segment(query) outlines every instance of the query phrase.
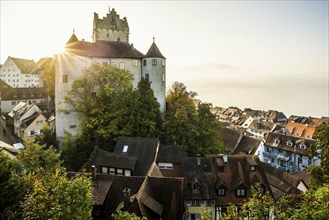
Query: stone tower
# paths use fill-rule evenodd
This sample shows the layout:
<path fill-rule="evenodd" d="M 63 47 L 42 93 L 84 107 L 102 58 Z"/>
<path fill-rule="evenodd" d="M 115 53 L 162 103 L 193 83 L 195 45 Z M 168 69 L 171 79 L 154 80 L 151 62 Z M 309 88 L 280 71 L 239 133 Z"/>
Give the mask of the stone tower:
<path fill-rule="evenodd" d="M 147 53 L 142 60 L 142 77 L 146 78 L 147 79 L 151 82 L 151 87 L 154 93 L 154 95 L 157 99 L 160 105 L 160 111 L 164 113 L 166 109 L 166 102 L 165 98 L 166 86 L 166 58 L 162 55 L 155 42 L 154 38 L 153 37 L 153 42 Z"/>
<path fill-rule="evenodd" d="M 116 12 L 114 8 L 110 10 L 106 17 L 103 17 L 103 19 L 99 19 L 98 14 L 94 12 L 93 31 L 93 40 L 94 42 L 99 41 L 118 41 L 122 42 L 129 43 L 129 26 L 126 17 L 122 19 L 120 19 L 120 17 Z"/>

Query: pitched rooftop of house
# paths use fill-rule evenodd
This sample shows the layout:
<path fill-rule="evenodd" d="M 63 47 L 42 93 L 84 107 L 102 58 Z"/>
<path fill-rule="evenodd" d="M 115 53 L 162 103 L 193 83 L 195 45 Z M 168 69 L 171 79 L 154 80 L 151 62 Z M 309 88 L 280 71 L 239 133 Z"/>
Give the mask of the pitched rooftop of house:
<path fill-rule="evenodd" d="M 161 145 L 159 149 L 159 150 L 157 158 L 157 162 L 165 162 L 180 163 L 184 155 L 183 148 L 182 146 L 178 145 Z"/>
<path fill-rule="evenodd" d="M 124 42 L 114 41 L 99 41 L 93 42 L 79 41 L 74 34 L 73 34 L 67 43 L 65 48 L 65 52 L 69 54 L 73 54 L 81 56 L 89 57 L 110 58 L 133 58 L 140 59 L 144 57 L 144 54 L 143 54 L 133 47 L 134 46 Z"/>
<path fill-rule="evenodd" d="M 1 95 L 1 97 L 2 101 L 21 100 L 28 100 L 43 99 L 47 99 L 48 97 L 47 92 L 46 94 L 45 88 L 37 87 L 39 88 L 8 88 L 3 91 Z"/>
<path fill-rule="evenodd" d="M 233 152 L 234 148 L 237 146 L 243 135 L 242 133 L 235 130 L 231 128 L 224 127 L 221 132 L 220 134 L 221 138 L 222 139 L 224 143 L 225 149 L 226 152 L 229 153 Z"/>
<path fill-rule="evenodd" d="M 232 154 L 237 154 L 242 153 L 247 154 L 254 155 L 257 149 L 260 145 L 261 144 L 261 140 L 254 138 L 246 136 L 243 136 L 237 145 L 232 152 Z"/>
<path fill-rule="evenodd" d="M 18 58 L 10 57 L 20 70 L 22 74 L 36 74 L 38 73 L 38 69 L 36 63 L 32 60 Z"/>
<path fill-rule="evenodd" d="M 117 142 L 113 153 L 104 151 L 99 152 L 96 156 L 95 163 L 96 166 L 105 166 L 109 167 L 118 168 L 129 169 L 133 171 L 133 176 L 144 176 L 148 171 L 152 165 L 156 160 L 156 158 L 160 143 L 158 139 L 152 138 L 126 137 L 119 137 Z"/>
<path fill-rule="evenodd" d="M 288 136 L 284 134 L 278 133 L 272 133 L 274 132 L 270 133 L 266 139 L 265 144 L 267 146 L 273 147 L 287 151 L 291 152 L 295 152 L 299 154 L 306 155 L 308 155 L 307 149 L 310 145 L 315 143 L 317 141 L 310 139 L 306 139 L 298 137 L 290 136 Z"/>
<path fill-rule="evenodd" d="M 171 178 L 147 176 L 141 177 L 129 177 L 105 175 L 97 175 L 93 182 L 93 186 L 94 200 L 96 205 L 104 205 L 104 218 L 106 219 L 110 217 L 112 213 L 118 210 L 123 210 L 131 213 L 135 213 L 139 216 L 143 216 L 149 219 L 156 219 L 160 218 L 165 219 L 180 219 L 183 214 L 183 178 Z"/>

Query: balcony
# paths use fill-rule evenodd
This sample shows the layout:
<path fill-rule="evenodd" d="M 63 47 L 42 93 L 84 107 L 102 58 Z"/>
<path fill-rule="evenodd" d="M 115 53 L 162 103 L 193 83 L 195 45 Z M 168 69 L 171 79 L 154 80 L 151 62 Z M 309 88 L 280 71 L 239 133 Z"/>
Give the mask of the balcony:
<path fill-rule="evenodd" d="M 285 155 L 279 154 L 278 156 L 277 154 L 277 159 L 284 161 L 289 161 L 290 159 L 290 157 Z"/>
<path fill-rule="evenodd" d="M 277 156 L 275 155 L 270 152 L 265 152 L 264 150 L 263 155 L 264 156 L 274 158 Z"/>

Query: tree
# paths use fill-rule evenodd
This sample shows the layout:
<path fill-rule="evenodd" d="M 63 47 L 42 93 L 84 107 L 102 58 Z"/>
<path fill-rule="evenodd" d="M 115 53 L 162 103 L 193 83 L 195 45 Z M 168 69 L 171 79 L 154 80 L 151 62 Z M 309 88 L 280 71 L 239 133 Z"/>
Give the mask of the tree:
<path fill-rule="evenodd" d="M 162 124 L 162 119 L 160 111 L 160 105 L 155 97 L 152 89 L 151 88 L 151 83 L 149 80 L 142 78 L 132 96 L 130 103 L 131 106 L 130 111 L 129 123 L 131 128 L 131 136 L 148 137 L 159 137 L 160 135 Z"/>
<path fill-rule="evenodd" d="M 41 134 L 36 136 L 35 142 L 42 146 L 44 145 L 44 148 L 47 149 L 50 147 L 55 148 L 53 149 L 58 149 L 58 142 L 56 138 L 56 136 L 53 130 L 47 126 L 42 129 L 42 133 Z"/>
<path fill-rule="evenodd" d="M 62 162 L 60 159 L 60 155 L 53 149 L 52 148 L 46 149 L 36 143 L 28 143 L 26 148 L 24 150 L 20 151 L 17 157 L 21 164 L 22 164 L 23 168 L 26 173 L 36 173 L 34 174 L 42 173 L 42 176 L 43 175 L 47 173 L 54 173 L 55 171 L 56 170 L 61 168 L 61 164 Z"/>
<path fill-rule="evenodd" d="M 46 59 L 42 59 L 40 63 L 38 62 L 43 72 L 43 74 L 41 74 L 42 79 L 45 83 L 44 87 L 46 88 L 46 92 L 50 98 L 50 102 L 51 106 L 50 107 L 51 109 L 49 110 L 54 110 L 55 108 L 55 101 L 54 103 L 55 97 L 55 62 L 54 58 L 44 58 Z"/>
<path fill-rule="evenodd" d="M 309 166 L 308 171 L 311 177 L 311 184 L 309 184 L 313 187 L 317 187 L 329 182 L 329 121 L 326 121 L 316 127 L 313 137 L 313 138 L 317 140 L 317 142 L 316 143 L 311 145 L 311 146 L 308 150 L 310 157 L 319 157 L 321 160 L 321 164 L 322 165 L 318 166 L 313 165 Z"/>
<path fill-rule="evenodd" d="M 118 211 L 116 213 L 112 214 L 112 218 L 115 220 L 146 220 L 146 218 L 144 217 L 138 217 L 135 213 L 131 213 L 124 211 L 126 212 Z"/>
<path fill-rule="evenodd" d="M 56 170 L 56 172 L 46 178 L 39 178 L 34 181 L 33 185 L 33 189 L 22 204 L 23 218 L 26 219 L 57 219 L 55 220 L 64 219 L 91 219 L 93 199 L 91 183 L 90 178 L 83 175 L 79 175 L 72 178 L 68 178 L 65 173 L 62 174 L 60 170 Z"/>
<path fill-rule="evenodd" d="M 220 138 L 220 134 L 221 128 L 214 114 L 210 112 L 211 104 L 203 103 L 195 98 L 198 93 L 188 91 L 185 85 L 181 83 L 175 82 L 169 91 L 166 98 L 167 102 L 167 108 L 166 117 L 163 126 L 163 141 L 168 144 L 176 143 L 185 147 L 185 152 L 190 156 L 195 156 L 198 154 L 219 153 L 223 152 L 223 145 Z"/>
<path fill-rule="evenodd" d="M 21 167 L 16 159 L 11 159 L 9 156 L 2 152 L 0 152 L 0 167 L 1 165 L 0 174 L 0 219 L 14 219 L 15 213 L 19 206 L 21 200 L 23 199 L 26 192 L 26 188 L 24 180 L 18 175 L 22 172 Z"/>

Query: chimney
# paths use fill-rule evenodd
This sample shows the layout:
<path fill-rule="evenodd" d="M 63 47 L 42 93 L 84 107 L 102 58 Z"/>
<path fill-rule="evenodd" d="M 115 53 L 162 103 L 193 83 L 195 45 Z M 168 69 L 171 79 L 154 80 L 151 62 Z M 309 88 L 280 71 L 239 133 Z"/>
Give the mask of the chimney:
<path fill-rule="evenodd" d="M 227 155 L 223 155 L 224 164 L 225 163 L 229 162 L 228 161 L 228 156 Z"/>
<path fill-rule="evenodd" d="M 92 165 L 92 180 L 96 180 L 96 171 L 97 169 L 95 165 Z"/>
<path fill-rule="evenodd" d="M 128 210 L 130 203 L 130 193 L 131 189 L 129 188 L 124 188 L 123 192 L 124 200 L 124 211 Z"/>

